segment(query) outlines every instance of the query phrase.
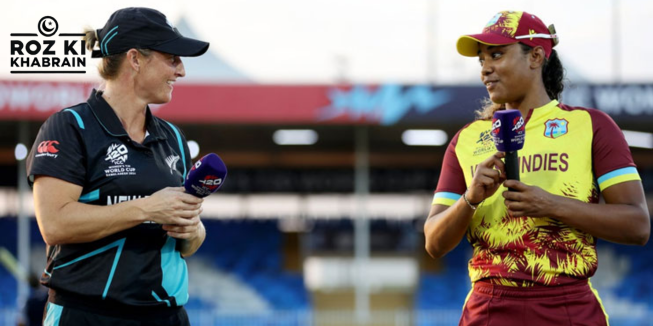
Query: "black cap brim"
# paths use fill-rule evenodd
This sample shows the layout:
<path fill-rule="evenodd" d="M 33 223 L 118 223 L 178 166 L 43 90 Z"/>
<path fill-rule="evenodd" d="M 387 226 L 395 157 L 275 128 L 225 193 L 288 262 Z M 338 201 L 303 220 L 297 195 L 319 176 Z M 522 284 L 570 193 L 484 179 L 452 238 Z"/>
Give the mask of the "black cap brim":
<path fill-rule="evenodd" d="M 183 36 L 160 44 L 148 47 L 153 50 L 178 56 L 190 57 L 194 57 L 199 56 L 203 54 L 207 51 L 209 47 L 209 43 L 201 41 L 195 39 L 187 38 Z"/>

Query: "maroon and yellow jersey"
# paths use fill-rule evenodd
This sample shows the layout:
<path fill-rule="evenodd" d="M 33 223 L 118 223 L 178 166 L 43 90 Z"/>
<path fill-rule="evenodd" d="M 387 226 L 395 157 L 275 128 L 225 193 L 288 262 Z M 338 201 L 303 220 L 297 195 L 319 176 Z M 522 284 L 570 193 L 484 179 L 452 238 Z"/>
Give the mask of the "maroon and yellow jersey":
<path fill-rule="evenodd" d="M 598 203 L 599 192 L 617 183 L 640 179 L 622 132 L 608 115 L 595 109 L 574 108 L 559 104 L 554 100 L 545 106 L 531 110 L 526 118 L 526 134 L 524 148 L 518 152 L 521 181 L 529 185 L 535 185 L 553 194 L 567 197 L 590 203 Z M 472 282 L 487 278 L 497 284 L 512 286 L 559 285 L 590 277 L 595 273 L 598 264 L 595 237 L 552 218 L 508 217 L 502 194 L 507 189 L 502 186 L 494 195 L 486 199 L 475 212 L 467 232 L 467 237 L 473 248 L 473 256 L 469 263 L 469 271 Z M 464 126 L 451 141 L 446 152 L 433 204 L 451 205 L 460 198 L 470 184 L 477 165 L 496 152 L 490 132 L 491 120 L 479 120 Z"/>

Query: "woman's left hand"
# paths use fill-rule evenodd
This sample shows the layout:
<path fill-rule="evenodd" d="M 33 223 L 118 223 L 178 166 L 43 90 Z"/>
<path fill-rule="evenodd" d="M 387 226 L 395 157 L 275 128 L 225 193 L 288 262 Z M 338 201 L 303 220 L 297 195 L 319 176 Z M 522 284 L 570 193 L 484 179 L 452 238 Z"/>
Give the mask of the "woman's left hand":
<path fill-rule="evenodd" d="M 523 217 L 527 216 L 532 217 L 547 217 L 552 215 L 551 211 L 555 204 L 555 198 L 556 196 L 536 186 L 530 186 L 515 180 L 506 180 L 503 185 L 516 191 L 504 191 L 502 195 L 505 199 L 505 204 L 508 210 L 509 215 L 513 217 Z"/>
<path fill-rule="evenodd" d="M 187 226 L 173 225 L 163 225 L 162 227 L 164 231 L 167 231 L 168 236 L 179 239 L 184 239 L 191 240 L 199 236 L 201 228 L 200 223 L 200 216 L 198 215 L 188 220 L 193 222 L 192 224 Z"/>

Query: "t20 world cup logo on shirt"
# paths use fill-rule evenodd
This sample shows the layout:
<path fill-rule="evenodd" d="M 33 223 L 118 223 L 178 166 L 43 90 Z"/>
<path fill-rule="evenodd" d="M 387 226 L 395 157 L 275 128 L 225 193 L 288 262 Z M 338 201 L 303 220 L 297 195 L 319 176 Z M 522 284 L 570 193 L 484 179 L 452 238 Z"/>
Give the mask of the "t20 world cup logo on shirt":
<path fill-rule="evenodd" d="M 120 144 L 111 144 L 107 150 L 105 161 L 110 161 L 116 165 L 122 165 L 127 161 L 128 157 L 128 151 L 127 147 L 123 144 L 119 145 Z"/>

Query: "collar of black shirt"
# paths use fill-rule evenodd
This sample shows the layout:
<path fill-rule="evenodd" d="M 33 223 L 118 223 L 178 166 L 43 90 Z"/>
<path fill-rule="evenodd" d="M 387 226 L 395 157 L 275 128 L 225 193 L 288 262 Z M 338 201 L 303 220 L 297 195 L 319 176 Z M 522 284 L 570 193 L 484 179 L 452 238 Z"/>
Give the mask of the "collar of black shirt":
<path fill-rule="evenodd" d="M 129 137 L 122 124 L 112 108 L 111 107 L 102 96 L 103 91 L 93 90 L 87 102 L 96 118 L 108 133 L 116 137 Z M 152 115 L 149 105 L 146 110 L 146 130 L 153 139 L 159 140 L 163 140 L 167 139 L 157 120 Z"/>

